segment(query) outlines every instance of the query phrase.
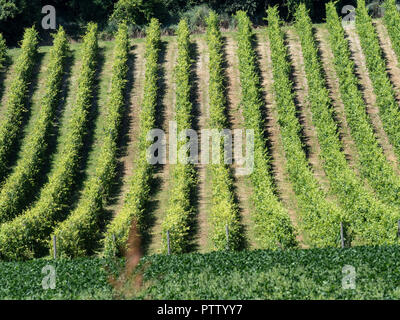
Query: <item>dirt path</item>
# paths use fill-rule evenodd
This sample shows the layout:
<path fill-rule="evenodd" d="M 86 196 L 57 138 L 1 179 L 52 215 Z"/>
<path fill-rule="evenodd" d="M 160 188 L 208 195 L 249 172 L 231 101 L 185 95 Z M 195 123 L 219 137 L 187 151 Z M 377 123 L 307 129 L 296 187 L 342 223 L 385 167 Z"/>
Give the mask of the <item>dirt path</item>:
<path fill-rule="evenodd" d="M 308 89 L 300 40 L 294 30 L 291 28 L 286 32 L 289 52 L 293 69 L 293 75 L 294 89 L 301 125 L 302 123 L 304 140 L 308 153 L 308 158 L 315 177 L 325 192 L 329 195 L 330 193 L 330 184 L 322 165 L 322 161 L 320 157 L 321 150 L 318 141 L 316 129 L 312 122 L 312 114 L 310 106 L 307 100 L 308 94 Z"/>
<path fill-rule="evenodd" d="M 339 129 L 340 138 L 343 144 L 343 151 L 350 167 L 356 172 L 359 177 L 360 174 L 358 168 L 358 161 L 359 157 L 356 145 L 351 135 L 351 131 L 347 121 L 344 105 L 341 98 L 339 80 L 336 74 L 333 58 L 334 59 L 329 43 L 329 34 L 327 28 L 321 28 L 316 28 L 316 38 L 319 44 L 320 55 L 323 67 L 326 77 L 327 85 L 329 89 L 330 95 L 336 118 L 336 122 Z"/>
<path fill-rule="evenodd" d="M 379 115 L 379 109 L 376 103 L 376 96 L 374 92 L 372 83 L 369 77 L 368 68 L 367 70 L 365 59 L 358 36 L 354 28 L 346 28 L 346 32 L 350 43 L 350 48 L 352 52 L 356 68 L 356 73 L 361 84 L 363 97 L 366 104 L 366 110 L 371 120 L 378 142 L 382 147 L 386 157 L 399 174 L 397 157 L 396 157 L 393 146 L 390 144 L 389 139 L 383 127 L 383 125 Z"/>
<path fill-rule="evenodd" d="M 276 103 L 274 99 L 274 95 L 272 65 L 271 55 L 269 41 L 267 41 L 267 35 L 263 34 L 258 34 L 258 45 L 257 49 L 259 58 L 264 96 L 266 104 L 266 117 L 267 133 L 270 140 L 270 153 L 272 157 L 272 167 L 279 197 L 288 211 L 293 225 L 298 229 L 298 219 L 297 212 L 299 210 L 295 194 L 292 187 L 288 173 L 286 169 L 286 157 L 282 141 L 279 124 L 278 123 L 278 115 Z M 304 247 L 303 235 L 299 234 L 297 239 L 302 247 Z"/>
<path fill-rule="evenodd" d="M 200 141 L 202 141 L 201 131 L 200 130 L 208 128 L 209 108 L 208 86 L 209 82 L 209 74 L 208 69 L 209 57 L 207 44 L 204 36 L 202 36 L 197 38 L 195 42 L 197 54 L 197 59 L 195 69 L 197 100 L 195 104 L 197 107 L 197 126 Z M 196 166 L 198 174 L 198 211 L 197 224 L 198 228 L 197 239 L 198 250 L 201 252 L 205 252 L 209 251 L 208 234 L 209 227 L 208 222 L 209 214 L 212 204 L 212 194 L 210 173 L 207 165 L 201 164 Z M 199 147 L 200 155 L 202 151 L 200 143 Z"/>
<path fill-rule="evenodd" d="M 127 145 L 123 152 L 122 156 L 119 160 L 121 169 L 122 181 L 121 189 L 114 204 L 108 208 L 116 214 L 120 211 L 124 203 L 124 200 L 129 188 L 129 182 L 134 170 L 134 162 L 137 148 L 136 143 L 139 130 L 139 118 L 141 106 L 140 106 L 143 96 L 143 91 L 145 71 L 145 60 L 144 56 L 145 52 L 145 43 L 135 43 L 131 53 L 133 56 L 133 61 L 132 90 L 130 94 L 130 101 L 128 105 L 129 110 L 126 112 L 127 116 L 123 121 L 123 125 L 125 128 L 126 137 L 122 137 Z"/>
<path fill-rule="evenodd" d="M 237 43 L 235 39 L 227 35 L 225 51 L 227 64 L 226 74 L 227 80 L 228 115 L 232 130 L 245 128 L 243 115 L 239 105 L 241 98 L 241 91 L 237 52 Z M 245 238 L 249 249 L 257 249 L 258 247 L 255 239 L 254 224 L 251 215 L 253 209 L 253 205 L 251 202 L 251 196 L 253 192 L 249 177 L 245 176 L 238 176 L 235 171 L 234 184 L 238 202 L 240 214 L 245 233 L 244 238 Z M 237 164 L 232 167 L 237 167 Z"/>
<path fill-rule="evenodd" d="M 162 98 L 162 105 L 163 121 L 162 128 L 166 134 L 166 141 L 169 142 L 169 122 L 174 119 L 175 97 L 175 88 L 174 71 L 177 55 L 177 43 L 175 37 L 171 37 L 166 45 L 165 60 L 162 67 L 164 71 L 164 94 Z M 162 222 L 164 218 L 168 203 L 169 193 L 169 184 L 171 172 L 168 162 L 168 150 L 167 152 L 167 164 L 160 167 L 155 177 L 159 186 L 158 190 L 154 196 L 154 202 L 157 203 L 154 215 L 155 220 L 151 232 L 152 240 L 149 249 L 149 254 L 159 253 L 161 250 L 162 239 L 161 235 L 162 227 Z"/>

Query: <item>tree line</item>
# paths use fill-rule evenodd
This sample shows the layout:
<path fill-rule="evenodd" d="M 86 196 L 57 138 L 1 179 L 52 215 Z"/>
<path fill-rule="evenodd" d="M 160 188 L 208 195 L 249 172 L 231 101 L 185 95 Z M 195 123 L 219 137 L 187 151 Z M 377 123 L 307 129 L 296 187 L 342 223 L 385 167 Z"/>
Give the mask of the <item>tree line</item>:
<path fill-rule="evenodd" d="M 220 15 L 222 23 L 229 27 L 234 26 L 236 22 L 233 16 L 237 11 L 242 10 L 246 12 L 254 24 L 265 24 L 266 10 L 269 6 L 278 5 L 280 14 L 283 20 L 291 21 L 295 8 L 301 3 L 305 3 L 311 13 L 312 20 L 319 23 L 325 19 L 325 4 L 329 0 L 286 0 L 282 1 L 274 0 L 148 0 L 72 0 L 68 1 L 58 0 L 12 0 L 8 1 L 0 1 L 0 31 L 7 41 L 8 45 L 15 45 L 21 40 L 24 28 L 36 25 L 40 30 L 41 22 L 45 14 L 41 13 L 44 5 L 53 5 L 56 10 L 57 25 L 61 25 L 66 29 L 67 33 L 78 38 L 82 35 L 83 26 L 90 22 L 98 23 L 100 31 L 107 35 L 114 34 L 121 20 L 127 20 L 131 27 L 144 33 L 145 27 L 150 22 L 151 18 L 157 18 L 160 22 L 163 29 L 175 30 L 181 18 L 185 17 L 191 30 L 201 28 L 205 31 L 206 21 L 210 10 L 214 10 Z M 356 5 L 356 0 L 339 0 L 337 6 L 338 10 L 347 5 Z M 42 30 L 42 39 L 48 35 L 48 30 Z M 375 2 L 380 0 L 370 0 Z"/>

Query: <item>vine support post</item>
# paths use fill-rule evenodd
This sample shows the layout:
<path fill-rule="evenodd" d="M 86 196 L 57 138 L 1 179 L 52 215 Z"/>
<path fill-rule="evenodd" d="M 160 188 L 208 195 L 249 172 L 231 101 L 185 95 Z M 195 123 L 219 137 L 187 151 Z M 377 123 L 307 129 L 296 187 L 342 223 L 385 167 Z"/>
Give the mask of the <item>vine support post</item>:
<path fill-rule="evenodd" d="M 169 230 L 167 230 L 167 243 L 168 255 L 170 255 L 170 237 Z"/>

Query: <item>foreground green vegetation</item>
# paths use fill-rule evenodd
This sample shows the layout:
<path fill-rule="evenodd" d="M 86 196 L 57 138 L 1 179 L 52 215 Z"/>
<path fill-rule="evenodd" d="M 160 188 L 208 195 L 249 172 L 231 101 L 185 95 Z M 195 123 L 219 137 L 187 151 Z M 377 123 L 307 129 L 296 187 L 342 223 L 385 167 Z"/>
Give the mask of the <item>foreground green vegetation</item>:
<path fill-rule="evenodd" d="M 142 260 L 142 265 L 146 266 L 144 274 L 145 290 L 137 297 L 149 299 L 232 299 L 236 300 L 249 299 L 400 299 L 400 252 L 397 246 L 393 247 L 362 247 L 347 249 L 333 249 L 287 250 L 269 251 L 265 250 L 243 251 L 238 253 L 220 252 L 205 254 L 193 254 L 168 256 L 158 255 L 146 257 Z M 355 267 L 355 289 L 342 289 L 342 282 L 349 274 L 343 271 L 345 265 Z"/>

